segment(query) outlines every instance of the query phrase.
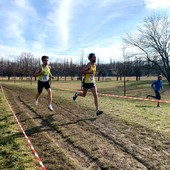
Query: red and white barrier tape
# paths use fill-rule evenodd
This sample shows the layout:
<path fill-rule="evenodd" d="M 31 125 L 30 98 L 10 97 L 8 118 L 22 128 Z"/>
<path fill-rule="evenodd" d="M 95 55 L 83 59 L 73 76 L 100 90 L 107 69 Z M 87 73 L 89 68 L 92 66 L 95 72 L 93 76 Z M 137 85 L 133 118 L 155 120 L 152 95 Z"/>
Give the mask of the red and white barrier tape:
<path fill-rule="evenodd" d="M 170 101 L 166 100 L 159 100 L 155 99 L 141 98 L 135 97 L 125 96 L 117 95 L 109 94 L 97 93 L 102 96 L 107 96 L 119 98 L 129 99 L 138 100 L 146 101 L 157 102 L 159 101 L 161 103 L 169 103 L 170 105 Z M 60 90 L 74 91 L 75 90 L 68 89 L 56 88 Z"/>
<path fill-rule="evenodd" d="M 99 95 L 108 96 L 119 98 L 129 99 L 138 100 L 146 101 L 157 102 L 159 101 L 161 103 L 170 103 L 170 101 L 164 100 L 151 99 L 143 98 L 134 97 L 126 96 L 122 96 L 110 94 L 106 94 L 98 93 Z"/>
<path fill-rule="evenodd" d="M 41 167 L 42 170 L 46 170 L 46 169 L 41 160 L 36 151 L 31 143 L 31 142 L 26 134 L 19 121 L 14 112 L 7 99 L 4 93 L 2 86 L 1 87 L 2 92 L 7 104 L 8 104 L 8 105 L 16 120 L 20 128 L 23 133 L 26 140 L 27 140 L 28 144 L 36 158 Z"/>

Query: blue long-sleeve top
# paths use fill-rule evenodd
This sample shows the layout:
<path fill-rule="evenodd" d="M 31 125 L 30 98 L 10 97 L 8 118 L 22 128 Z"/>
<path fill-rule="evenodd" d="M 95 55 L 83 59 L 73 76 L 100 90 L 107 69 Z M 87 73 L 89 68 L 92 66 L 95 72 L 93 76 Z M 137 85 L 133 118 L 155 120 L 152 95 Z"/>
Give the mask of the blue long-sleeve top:
<path fill-rule="evenodd" d="M 153 82 L 151 86 L 152 86 L 152 87 L 155 91 L 159 92 L 162 87 L 163 87 L 162 82 L 162 80 L 157 80 Z"/>

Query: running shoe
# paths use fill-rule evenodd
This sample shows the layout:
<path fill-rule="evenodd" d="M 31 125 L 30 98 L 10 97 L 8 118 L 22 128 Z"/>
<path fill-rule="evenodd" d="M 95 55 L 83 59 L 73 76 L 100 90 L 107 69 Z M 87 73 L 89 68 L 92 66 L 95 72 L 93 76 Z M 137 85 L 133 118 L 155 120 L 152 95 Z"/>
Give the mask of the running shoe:
<path fill-rule="evenodd" d="M 75 101 L 78 96 L 77 97 L 77 92 L 76 92 L 73 97 L 73 101 Z"/>
<path fill-rule="evenodd" d="M 48 107 L 49 110 L 52 111 L 54 110 L 52 107 L 51 103 Z"/>
<path fill-rule="evenodd" d="M 36 107 L 38 104 L 38 100 L 36 100 L 35 103 Z"/>
<path fill-rule="evenodd" d="M 96 114 L 97 116 L 103 113 L 103 111 L 99 110 L 95 112 L 97 113 Z"/>

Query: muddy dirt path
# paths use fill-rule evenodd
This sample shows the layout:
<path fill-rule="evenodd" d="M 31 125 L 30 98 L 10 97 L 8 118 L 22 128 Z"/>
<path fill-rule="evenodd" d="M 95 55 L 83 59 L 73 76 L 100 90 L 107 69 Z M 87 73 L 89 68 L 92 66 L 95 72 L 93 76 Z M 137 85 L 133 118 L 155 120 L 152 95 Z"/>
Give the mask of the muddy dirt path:
<path fill-rule="evenodd" d="M 41 104 L 37 106 L 34 105 L 34 93 L 30 90 L 26 90 L 21 88 L 3 85 L 3 89 L 8 100 L 31 141 L 47 170 L 110 170 L 114 169 L 129 170 L 146 170 L 144 169 L 166 170 L 170 169 L 170 143 L 168 139 L 162 135 L 146 129 L 138 125 L 132 125 L 115 119 L 107 114 L 96 117 L 89 114 L 88 110 L 79 108 L 70 99 L 66 100 L 59 97 L 54 99 L 53 106 L 55 110 L 54 112 L 50 112 L 47 108 L 46 103 L 46 95 L 41 95 Z"/>

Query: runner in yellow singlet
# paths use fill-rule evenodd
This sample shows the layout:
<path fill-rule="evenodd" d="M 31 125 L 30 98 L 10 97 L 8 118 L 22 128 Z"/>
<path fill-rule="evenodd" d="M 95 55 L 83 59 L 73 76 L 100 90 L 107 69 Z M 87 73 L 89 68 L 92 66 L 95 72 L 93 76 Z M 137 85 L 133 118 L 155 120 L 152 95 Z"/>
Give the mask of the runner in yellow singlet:
<path fill-rule="evenodd" d="M 38 76 L 38 93 L 36 95 L 36 99 L 35 104 L 38 105 L 38 99 L 43 90 L 44 87 L 47 90 L 48 94 L 48 109 L 51 111 L 53 111 L 52 104 L 52 93 L 49 81 L 51 76 L 52 79 L 53 77 L 51 73 L 51 68 L 48 64 L 48 61 L 49 57 L 47 56 L 42 56 L 42 62 L 43 64 L 38 68 L 37 69 L 34 74 L 35 77 Z"/>
<path fill-rule="evenodd" d="M 83 87 L 83 91 L 81 92 L 76 92 L 74 96 L 73 97 L 74 102 L 78 96 L 85 97 L 87 93 L 88 89 L 90 89 L 94 97 L 94 102 L 96 109 L 96 114 L 97 116 L 103 113 L 103 111 L 99 110 L 98 102 L 98 98 L 97 89 L 95 82 L 96 66 L 96 57 L 94 53 L 90 53 L 88 57 L 88 58 L 90 62 L 83 68 L 81 72 L 84 76 L 82 87 Z"/>

